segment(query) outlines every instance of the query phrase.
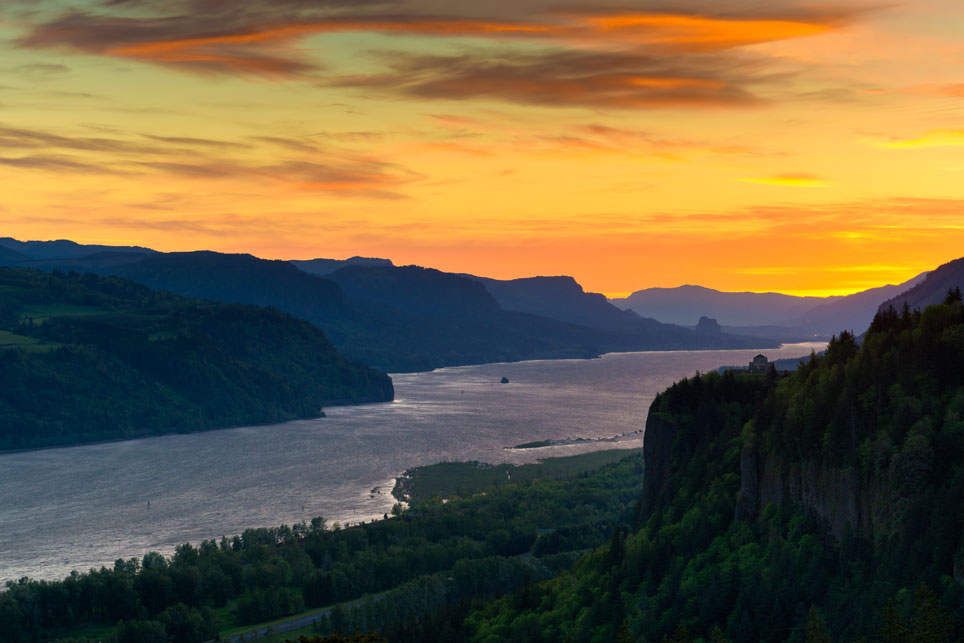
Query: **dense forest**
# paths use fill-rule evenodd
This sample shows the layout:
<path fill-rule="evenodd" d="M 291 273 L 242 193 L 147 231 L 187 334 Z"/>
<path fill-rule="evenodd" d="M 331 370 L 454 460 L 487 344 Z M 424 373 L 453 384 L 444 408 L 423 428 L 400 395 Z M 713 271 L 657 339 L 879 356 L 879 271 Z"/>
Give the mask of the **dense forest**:
<path fill-rule="evenodd" d="M 442 620 L 434 613 L 462 613 L 470 603 L 527 587 L 569 568 L 578 555 L 607 541 L 614 525 L 627 524 L 642 482 L 642 456 L 637 450 L 616 463 L 567 479 L 540 478 L 522 483 L 490 487 L 486 493 L 444 503 L 438 498 L 415 498 L 409 510 L 387 519 L 344 529 L 318 518 L 307 524 L 248 530 L 236 537 L 179 546 L 171 558 L 150 552 L 141 559 L 117 560 L 113 567 L 79 573 L 57 582 L 23 580 L 9 584 L 0 595 L 0 643 L 88 640 L 88 633 L 108 625 L 108 640 L 124 643 L 188 643 L 212 639 L 224 626 L 263 622 L 289 614 L 378 594 L 378 600 L 335 609 L 318 624 L 319 630 L 391 629 L 393 640 L 432 640 L 429 630 Z"/>
<path fill-rule="evenodd" d="M 394 396 L 390 378 L 382 372 L 345 360 L 315 326 L 272 309 L 208 302 L 157 291 L 117 278 L 0 268 L 0 450 L 69 444 L 170 432 L 185 432 L 237 425 L 272 423 L 319 416 L 324 404 L 390 400 Z"/>
<path fill-rule="evenodd" d="M 815 356 L 791 375 L 707 374 L 683 380 L 660 395 L 652 404 L 645 439 L 645 490 L 631 530 L 616 533 L 608 545 L 581 559 L 572 572 L 536 587 L 534 598 L 524 607 L 515 597 L 504 598 L 466 616 L 458 625 L 472 641 L 765 641 L 954 641 L 964 634 L 964 310 L 957 290 L 941 304 L 919 312 L 887 310 L 878 314 L 860 345 L 849 332 L 834 338 L 824 356 Z"/>
<path fill-rule="evenodd" d="M 389 260 L 317 260 L 291 262 L 207 251 L 160 253 L 145 248 L 85 246 L 68 241 L 24 242 L 0 237 L 0 266 L 82 272 L 116 276 L 153 288 L 214 301 L 273 307 L 317 325 L 345 357 L 389 372 L 420 371 L 446 366 L 552 358 L 590 358 L 609 351 L 763 347 L 775 343 L 771 340 L 716 333 L 705 334 L 617 309 L 598 294 L 585 293 L 573 279 L 537 279 L 500 282 L 415 266 L 394 267 Z"/>
<path fill-rule="evenodd" d="M 204 641 L 225 624 L 263 622 L 313 606 L 335 606 L 317 617 L 315 640 L 352 640 L 336 632 L 376 632 L 353 640 L 489 642 L 505 641 L 619 643 L 630 641 L 876 641 L 894 643 L 958 641 L 964 634 L 964 308 L 957 290 L 924 311 L 881 310 L 862 339 L 844 331 L 793 373 L 712 372 L 681 380 L 655 398 L 647 422 L 644 454 L 569 480 L 539 480 L 490 488 L 486 493 L 457 500 L 422 499 L 385 521 L 344 529 L 325 529 L 323 523 L 247 531 L 239 537 L 179 547 L 172 559 L 154 554 L 56 582 L 20 581 L 0 595 L 0 629 L 7 641 L 80 640 L 92 623 L 113 625 L 108 641 Z"/>

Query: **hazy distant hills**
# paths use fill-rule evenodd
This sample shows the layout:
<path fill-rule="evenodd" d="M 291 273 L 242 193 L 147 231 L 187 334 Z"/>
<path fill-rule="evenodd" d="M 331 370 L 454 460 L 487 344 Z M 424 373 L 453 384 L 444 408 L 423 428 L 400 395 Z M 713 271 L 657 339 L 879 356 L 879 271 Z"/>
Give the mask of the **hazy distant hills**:
<path fill-rule="evenodd" d="M 0 268 L 0 450 L 69 444 L 172 432 L 187 432 L 230 426 L 272 423 L 319 416 L 321 407 L 330 403 L 385 401 L 393 398 L 392 382 L 386 374 L 343 358 L 317 327 L 276 310 L 204 301 L 156 290 L 122 279 L 86 274 L 47 273 L 33 270 Z"/>
<path fill-rule="evenodd" d="M 348 259 L 342 260 L 319 258 L 308 260 L 291 260 L 290 262 L 305 272 L 320 276 L 326 276 L 341 268 L 349 266 L 378 267 L 394 267 L 393 262 L 389 259 L 354 256 Z"/>
<path fill-rule="evenodd" d="M 225 302 L 270 306 L 313 322 L 330 321 L 352 317 L 355 312 L 339 287 L 330 281 L 311 276 L 285 261 L 265 260 L 245 254 L 225 254 L 207 251 L 160 253 L 140 258 L 136 261 L 105 267 L 92 264 L 92 271 L 102 271 L 156 288 L 167 290 L 184 295 Z M 97 262 L 97 255 L 91 258 Z"/>
<path fill-rule="evenodd" d="M 302 271 L 289 262 L 264 260 L 247 255 L 228 255 L 211 252 L 158 254 L 109 271 L 140 283 L 213 300 L 271 306 L 317 324 L 345 356 L 390 371 L 426 370 L 440 366 L 545 357 L 587 357 L 598 353 L 600 346 L 588 329 L 572 328 L 551 320 L 536 319 L 527 324 L 500 310 L 485 290 L 467 279 L 454 278 L 441 272 L 414 268 L 345 267 L 323 279 Z"/>
<path fill-rule="evenodd" d="M 787 320 L 803 315 L 813 307 L 829 300 L 817 297 L 799 297 L 775 293 L 725 292 L 694 285 L 684 285 L 674 288 L 650 288 L 638 291 L 625 298 L 616 298 L 609 300 L 618 307 L 633 310 L 639 315 L 651 317 L 664 322 L 685 325 L 695 325 L 701 315 L 715 318 L 722 326 L 755 326 L 780 325 Z"/>
<path fill-rule="evenodd" d="M 964 257 L 947 263 L 926 274 L 926 278 L 905 291 L 884 301 L 880 305 L 880 309 L 885 309 L 889 306 L 893 306 L 896 310 L 900 311 L 905 302 L 913 309 L 923 310 L 927 305 L 941 303 L 949 290 L 956 288 L 964 289 Z"/>
<path fill-rule="evenodd" d="M 503 309 L 539 315 L 571 323 L 609 331 L 628 332 L 642 332 L 654 330 L 666 331 L 666 325 L 651 319 L 644 319 L 632 311 L 621 310 L 607 301 L 603 295 L 596 293 L 588 293 L 570 276 L 554 276 L 523 278 L 511 280 L 500 280 L 471 276 L 483 285 Z"/>
<path fill-rule="evenodd" d="M 213 252 L 159 253 L 140 248 L 90 246 L 91 254 L 83 255 L 83 246 L 69 242 L 8 242 L 0 246 L 14 254 L 0 254 L 0 264 L 37 268 L 116 275 L 151 287 L 215 301 L 271 306 L 318 325 L 346 357 L 390 371 L 425 370 L 442 366 L 542 358 L 588 357 L 611 351 L 677 349 L 765 347 L 773 341 L 724 333 L 701 333 L 618 310 L 598 294 L 586 293 L 572 278 L 540 278 L 499 282 L 412 266 L 396 267 L 389 260 L 360 258 L 346 260 L 270 261 L 247 255 L 232 255 Z M 61 248 L 67 256 L 55 258 Z"/>
<path fill-rule="evenodd" d="M 115 252 L 145 254 L 156 253 L 152 249 L 136 246 L 119 246 L 85 245 L 68 240 L 38 241 L 21 241 L 8 237 L 2 237 L 0 241 L 0 247 L 4 247 L 32 260 L 63 259 L 86 257 L 99 252 Z"/>
<path fill-rule="evenodd" d="M 814 307 L 799 317 L 788 321 L 788 325 L 800 326 L 815 334 L 824 336 L 839 334 L 842 329 L 859 333 L 868 327 L 881 301 L 897 295 L 911 288 L 926 277 L 926 272 L 898 285 L 888 285 L 870 289 L 832 300 Z"/>
<path fill-rule="evenodd" d="M 775 293 L 723 292 L 699 286 L 686 285 L 675 288 L 652 288 L 638 291 L 626 298 L 610 300 L 613 304 L 662 321 L 688 325 L 694 325 L 700 316 L 714 317 L 727 332 L 769 337 L 785 340 L 815 338 L 827 338 L 844 330 L 862 329 L 868 326 L 881 302 L 910 289 L 925 278 L 925 273 L 899 285 L 888 285 L 841 297 L 801 297 Z"/>
<path fill-rule="evenodd" d="M 341 268 L 327 277 L 340 286 L 349 300 L 367 308 L 371 319 L 388 319 L 394 323 L 394 332 L 404 334 L 405 340 L 399 343 L 389 336 L 369 338 L 368 348 L 384 346 L 400 356 L 408 352 L 411 359 L 431 359 L 442 365 L 548 357 L 584 357 L 610 351 L 628 350 L 758 346 L 762 340 L 726 335 L 708 338 L 686 329 L 628 315 L 611 306 L 599 295 L 586 294 L 573 280 L 567 297 L 547 305 L 552 298 L 541 287 L 547 285 L 552 292 L 553 279 L 527 280 L 529 304 L 520 296 L 510 303 L 494 281 L 443 272 L 428 268 L 353 265 Z M 636 321 L 617 326 L 599 321 L 607 315 Z M 333 329 L 332 336 L 338 346 L 340 337 Z M 601 304 L 604 313 L 592 310 Z"/>

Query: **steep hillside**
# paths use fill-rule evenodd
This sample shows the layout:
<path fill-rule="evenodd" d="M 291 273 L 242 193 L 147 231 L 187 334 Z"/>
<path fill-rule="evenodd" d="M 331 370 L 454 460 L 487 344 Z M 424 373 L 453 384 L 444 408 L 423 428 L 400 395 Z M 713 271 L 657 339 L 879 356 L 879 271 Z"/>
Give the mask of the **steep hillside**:
<path fill-rule="evenodd" d="M 924 281 L 927 273 L 923 273 L 906 282 L 896 285 L 888 285 L 859 292 L 816 306 L 801 316 L 783 321 L 783 325 L 800 327 L 812 334 L 827 337 L 845 330 L 860 332 L 870 324 L 881 302 L 905 292 Z M 942 296 L 927 303 L 938 303 L 944 297 Z"/>
<path fill-rule="evenodd" d="M 837 641 L 954 641 L 964 634 L 964 359 L 964 307 L 957 293 L 922 313 L 879 314 L 859 347 L 848 332 L 833 340 L 824 356 L 816 357 L 791 375 L 711 374 L 683 380 L 658 396 L 650 409 L 645 436 L 644 492 L 631 525 L 616 528 L 609 545 L 582 559 L 572 572 L 529 591 L 524 600 L 517 594 L 471 613 L 462 624 L 471 641 L 507 640 L 524 630 L 527 640 L 622 641 Z"/>
<path fill-rule="evenodd" d="M 363 266 L 390 267 L 394 265 L 390 259 L 374 258 L 355 256 L 344 260 L 338 260 L 322 258 L 318 258 L 309 260 L 291 260 L 290 262 L 301 270 L 317 276 L 326 276 L 339 269 L 350 266 Z"/>
<path fill-rule="evenodd" d="M 187 432 L 237 425 L 269 423 L 319 416 L 323 404 L 391 400 L 394 394 L 389 376 L 368 367 L 346 361 L 316 327 L 275 310 L 202 301 L 151 290 L 125 280 L 89 275 L 69 275 L 3 268 L 0 277 L 0 450 L 67 444 L 175 432 Z"/>
<path fill-rule="evenodd" d="M 901 310 L 905 301 L 911 309 L 923 309 L 927 306 L 942 301 L 947 291 L 956 288 L 964 290 L 964 257 L 945 264 L 927 274 L 924 280 L 902 293 L 885 301 L 878 308 L 882 311 L 891 306 L 896 310 Z"/>
<path fill-rule="evenodd" d="M 424 370 L 444 366 L 546 357 L 590 357 L 602 352 L 603 346 L 591 331 L 547 320 L 504 313 L 481 286 L 469 280 L 420 268 L 346 267 L 330 275 L 330 279 L 313 276 L 284 261 L 269 261 L 246 255 L 227 255 L 210 252 L 160 254 L 110 271 L 149 286 L 222 301 L 271 306 L 311 322 L 322 328 L 338 349 L 349 358 L 392 371 Z"/>
<path fill-rule="evenodd" d="M 394 267 L 348 266 L 331 273 L 329 277 L 354 299 L 372 306 L 384 306 L 418 316 L 472 318 L 497 314 L 502 309 L 489 292 L 478 282 L 456 275 L 417 266 Z"/>
<path fill-rule="evenodd" d="M 138 246 L 112 246 L 79 244 L 69 240 L 37 241 L 21 241 L 8 237 L 1 237 L 0 242 L 0 247 L 9 249 L 30 260 L 68 259 L 85 257 L 95 253 L 104 252 L 117 252 L 143 254 L 153 254 L 154 250 Z"/>
<path fill-rule="evenodd" d="M 339 287 L 331 281 L 311 276 L 285 261 L 270 261 L 243 254 L 226 254 L 207 251 L 157 254 L 135 262 L 108 268 L 107 272 L 154 288 L 167 290 L 184 295 L 231 303 L 241 303 L 273 307 L 324 327 L 325 322 L 354 317 L 358 314 Z"/>
<path fill-rule="evenodd" d="M 389 371 L 415 371 L 447 366 L 530 359 L 592 357 L 609 351 L 766 347 L 775 341 L 727 334 L 700 334 L 684 328 L 643 319 L 610 306 L 599 295 L 586 294 L 574 281 L 566 285 L 568 292 L 549 306 L 545 301 L 532 303 L 522 311 L 504 308 L 477 279 L 413 266 L 395 267 L 387 260 L 356 258 L 340 261 L 318 259 L 307 262 L 270 261 L 248 255 L 208 252 L 158 253 L 139 248 L 83 246 L 69 242 L 7 242 L 16 247 L 8 262 L 14 266 L 118 276 L 151 287 L 222 302 L 270 306 L 316 324 L 345 357 Z M 539 294 L 542 284 L 535 280 L 527 295 Z M 337 264 L 341 266 L 323 277 L 305 271 L 325 272 Z M 24 262 L 17 258 L 27 251 L 34 254 Z M 53 259 L 59 248 L 67 256 Z"/>
<path fill-rule="evenodd" d="M 566 276 L 551 277 L 535 277 L 510 280 L 499 280 L 480 277 L 471 277 L 482 283 L 503 309 L 539 315 L 589 327 L 612 331 L 629 332 L 644 330 L 653 330 L 660 325 L 653 320 L 644 320 L 631 311 L 621 310 L 609 303 L 603 295 L 596 293 L 587 293 L 572 277 Z"/>

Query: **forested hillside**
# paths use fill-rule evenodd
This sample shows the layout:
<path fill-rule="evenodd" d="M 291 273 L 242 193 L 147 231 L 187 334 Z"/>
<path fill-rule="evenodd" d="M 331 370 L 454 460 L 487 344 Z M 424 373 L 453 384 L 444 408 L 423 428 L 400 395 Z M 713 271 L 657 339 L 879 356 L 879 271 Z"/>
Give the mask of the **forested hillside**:
<path fill-rule="evenodd" d="M 922 313 L 889 309 L 876 317 L 861 347 L 848 332 L 834 339 L 827 352 L 790 375 L 709 374 L 683 380 L 660 395 L 652 405 L 646 430 L 644 495 L 631 530 L 616 532 L 609 545 L 582 559 L 572 573 L 538 586 L 527 606 L 512 598 L 502 599 L 468 616 L 459 626 L 475 641 L 682 641 L 698 639 L 744 641 L 953 641 L 964 632 L 964 311 L 958 290 Z"/>
<path fill-rule="evenodd" d="M 435 632 L 449 614 L 464 614 L 471 603 L 531 586 L 569 567 L 580 553 L 605 542 L 613 526 L 628 520 L 631 505 L 640 490 L 642 458 L 637 450 L 614 464 L 564 480 L 547 475 L 519 484 L 492 485 L 486 494 L 444 503 L 437 498 L 416 498 L 404 516 L 348 528 L 325 524 L 323 519 L 278 528 L 250 529 L 238 536 L 179 546 L 171 558 L 154 552 L 54 582 L 21 580 L 0 591 L 0 643 L 24 643 L 36 641 L 143 643 L 200 643 L 233 626 L 264 622 L 311 608 L 352 601 L 360 604 L 337 607 L 318 621 L 321 631 L 381 628 L 395 641 L 449 641 Z M 356 601 L 365 595 L 378 597 L 371 601 Z"/>
<path fill-rule="evenodd" d="M 0 449 L 28 448 L 172 432 L 187 432 L 235 425 L 269 423 L 318 416 L 327 403 L 392 400 L 392 381 L 382 372 L 343 359 L 316 327 L 275 310 L 201 301 L 149 289 L 122 279 L 0 268 Z"/>
<path fill-rule="evenodd" d="M 587 294 L 569 277 L 560 299 L 551 279 L 518 280 L 514 282 L 485 281 L 510 287 L 511 301 L 494 297 L 475 278 L 416 266 L 394 267 L 390 260 L 358 258 L 345 260 L 271 261 L 244 254 L 226 254 L 207 251 L 161 253 L 138 247 L 83 246 L 69 241 L 23 242 L 0 237 L 0 266 L 35 269 L 85 272 L 120 277 L 153 288 L 220 302 L 273 307 L 317 325 L 346 358 L 392 372 L 428 370 L 445 366 L 553 358 L 590 358 L 611 351 L 729 348 L 758 348 L 775 345 L 774 340 L 724 334 L 707 335 L 617 310 L 598 295 Z"/>

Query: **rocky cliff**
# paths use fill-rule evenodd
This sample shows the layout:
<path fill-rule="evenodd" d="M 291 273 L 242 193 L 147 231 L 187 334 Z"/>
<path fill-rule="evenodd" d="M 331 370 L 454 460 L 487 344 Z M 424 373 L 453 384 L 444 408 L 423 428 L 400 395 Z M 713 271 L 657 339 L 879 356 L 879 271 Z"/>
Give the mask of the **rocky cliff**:
<path fill-rule="evenodd" d="M 657 499 L 667 486 L 672 469 L 672 447 L 677 434 L 677 429 L 669 416 L 656 411 L 656 400 L 648 413 L 644 438 L 644 485 L 642 497 L 642 507 L 644 512 L 648 514 L 655 505 Z"/>
<path fill-rule="evenodd" d="M 838 468 L 815 463 L 789 463 L 775 453 L 760 454 L 755 447 L 746 445 L 740 457 L 741 479 L 735 514 L 736 519 L 755 519 L 767 504 L 773 503 L 778 505 L 788 501 L 799 504 L 826 522 L 834 536 L 840 539 L 850 530 L 872 537 L 872 523 L 870 509 L 874 504 L 867 480 L 861 480 L 854 468 Z"/>

